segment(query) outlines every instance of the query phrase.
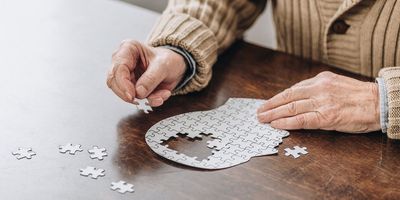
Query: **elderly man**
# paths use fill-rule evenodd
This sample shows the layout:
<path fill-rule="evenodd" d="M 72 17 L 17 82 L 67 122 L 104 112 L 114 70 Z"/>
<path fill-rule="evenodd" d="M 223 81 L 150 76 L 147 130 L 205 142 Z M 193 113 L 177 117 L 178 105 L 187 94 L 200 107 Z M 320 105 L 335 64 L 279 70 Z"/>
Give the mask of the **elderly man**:
<path fill-rule="evenodd" d="M 258 110 L 258 118 L 260 122 L 269 123 L 275 128 L 288 129 L 315 129 L 334 130 L 351 133 L 362 133 L 380 130 L 387 133 L 389 138 L 400 139 L 400 66 L 400 47 L 400 3 L 394 0 L 271 0 L 273 9 L 277 34 L 278 50 L 301 57 L 318 61 L 352 72 L 372 77 L 379 76 L 376 82 L 364 82 L 327 72 L 323 72 L 315 77 L 298 83 L 268 100 Z M 122 42 L 119 48 L 113 55 L 113 65 L 106 83 L 119 97 L 128 102 L 132 102 L 133 98 L 148 98 L 152 106 L 159 106 L 170 97 L 171 93 L 182 94 L 200 90 L 206 86 L 211 78 L 213 65 L 216 61 L 218 54 L 226 49 L 250 27 L 265 7 L 267 0 L 170 0 L 168 6 L 150 34 L 147 45 L 130 39 Z"/>

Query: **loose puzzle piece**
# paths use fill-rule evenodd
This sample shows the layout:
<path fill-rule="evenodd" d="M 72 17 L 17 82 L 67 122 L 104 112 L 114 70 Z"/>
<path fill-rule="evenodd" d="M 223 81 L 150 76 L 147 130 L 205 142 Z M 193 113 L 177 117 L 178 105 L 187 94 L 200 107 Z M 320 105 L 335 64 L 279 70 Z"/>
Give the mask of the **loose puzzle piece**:
<path fill-rule="evenodd" d="M 90 158 L 93 159 L 103 160 L 107 155 L 107 153 L 105 148 L 98 148 L 97 146 L 93 146 L 93 148 L 89 150 L 88 151 L 90 155 Z"/>
<path fill-rule="evenodd" d="M 150 110 L 151 112 L 153 107 L 149 106 L 149 102 L 147 98 L 141 99 L 139 99 L 135 98 L 133 102 L 138 104 L 136 105 L 135 103 L 135 107 L 139 110 L 141 110 L 145 113 L 148 114 Z"/>
<path fill-rule="evenodd" d="M 96 178 L 101 177 L 105 176 L 104 172 L 106 171 L 103 169 L 98 169 L 94 167 L 87 166 L 85 169 L 80 169 L 80 175 L 87 177 L 89 176 L 94 179 L 98 179 Z"/>
<path fill-rule="evenodd" d="M 286 151 L 285 156 L 289 156 L 291 155 L 295 158 L 301 157 L 300 156 L 300 154 L 303 154 L 304 155 L 308 153 L 306 150 L 308 148 L 304 147 L 294 146 L 294 149 L 287 148 L 283 149 Z"/>
<path fill-rule="evenodd" d="M 35 155 L 37 154 L 31 150 L 33 149 L 29 148 L 18 148 L 18 150 L 14 152 L 12 152 L 12 156 L 13 155 L 19 160 L 24 158 L 29 159 L 30 159 Z"/>
<path fill-rule="evenodd" d="M 70 143 L 67 143 L 69 144 L 59 146 L 59 151 L 60 153 L 64 153 L 69 152 L 70 155 L 76 155 L 74 154 L 78 151 L 83 151 L 83 149 L 81 149 L 81 145 L 80 144 L 74 145 Z"/>
<path fill-rule="evenodd" d="M 207 111 L 201 111 L 182 114 L 165 119 L 152 126 L 147 132 L 145 137 L 147 143 L 154 152 L 170 160 L 186 165 L 199 168 L 210 169 L 218 169 L 230 167 L 246 162 L 253 157 L 274 154 L 278 153 L 276 147 L 282 142 L 282 138 L 290 134 L 286 131 L 272 128 L 270 125 L 259 123 L 257 117 L 257 109 L 266 101 L 257 99 L 235 98 L 231 98 L 223 105 L 215 109 Z M 196 157 L 189 157 L 165 146 L 161 144 L 172 137 L 177 137 L 178 133 L 183 134 L 190 138 L 201 138 L 203 134 L 209 134 L 214 139 L 207 142 L 207 147 L 213 149 L 213 154 L 202 161 L 197 160 Z"/>
<path fill-rule="evenodd" d="M 124 181 L 121 181 L 117 182 L 112 182 L 111 185 L 110 189 L 118 192 L 122 194 L 127 193 L 125 192 L 130 192 L 130 193 L 134 192 L 133 185 L 134 187 L 134 185 L 127 183 Z"/>

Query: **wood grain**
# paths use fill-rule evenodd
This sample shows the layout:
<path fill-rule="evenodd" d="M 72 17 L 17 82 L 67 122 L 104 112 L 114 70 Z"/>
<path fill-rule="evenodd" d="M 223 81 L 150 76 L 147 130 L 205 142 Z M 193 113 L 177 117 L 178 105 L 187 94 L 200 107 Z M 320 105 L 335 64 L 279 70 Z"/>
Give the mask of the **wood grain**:
<path fill-rule="evenodd" d="M 279 154 L 254 158 L 244 164 L 224 170 L 201 170 L 183 166 L 156 155 L 145 143 L 144 136 L 147 130 L 157 122 L 168 117 L 187 112 L 213 109 L 223 104 L 228 98 L 238 97 L 267 99 L 299 81 L 313 77 L 324 69 L 363 80 L 368 79 L 321 64 L 288 55 L 239 41 L 220 57 L 214 68 L 212 81 L 203 91 L 183 96 L 175 96 L 148 115 L 135 111 L 132 106 L 121 101 L 106 87 L 105 80 L 112 53 L 122 39 L 129 38 L 144 40 L 158 15 L 133 6 L 129 6 L 116 1 L 90 0 L 46 0 L 26 1 L 22 7 L 19 1 L 5 0 L 0 7 L 0 24 L 4 25 L 0 35 L 0 92 L 0 194 L 2 199 L 39 199 L 43 200 L 64 199 L 263 199 L 399 199 L 400 142 L 388 139 L 380 132 L 358 135 L 321 131 L 292 131 L 279 147 Z M 191 141 L 182 138 L 168 142 L 172 147 L 192 155 L 208 156 L 211 152 L 205 146 L 205 141 Z M 112 181 L 124 180 L 135 185 L 136 193 L 123 195 L 109 189 Z M 89 165 L 105 169 L 106 176 L 93 180 L 79 175 L 79 169 Z M 283 149 L 295 145 L 307 146 L 309 154 L 296 159 L 284 156 Z M 10 153 L 19 147 L 31 147 L 38 155 L 30 160 L 17 160 Z M 84 151 L 72 156 L 58 153 L 58 146 L 69 142 L 82 145 Z M 93 145 L 107 148 L 109 155 L 104 161 L 91 160 L 87 152 Z"/>

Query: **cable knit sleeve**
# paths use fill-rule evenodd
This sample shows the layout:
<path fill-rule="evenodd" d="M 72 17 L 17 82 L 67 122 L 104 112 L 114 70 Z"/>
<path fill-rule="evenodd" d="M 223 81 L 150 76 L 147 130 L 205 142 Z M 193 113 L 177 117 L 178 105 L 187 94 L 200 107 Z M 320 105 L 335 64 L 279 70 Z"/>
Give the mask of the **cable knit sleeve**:
<path fill-rule="evenodd" d="M 400 67 L 387 67 L 389 68 L 384 68 L 380 70 L 379 75 L 384 80 L 386 87 L 388 106 L 388 125 L 387 134 L 389 138 L 396 139 L 400 139 Z"/>
<path fill-rule="evenodd" d="M 206 86 L 211 78 L 212 74 L 212 67 L 217 59 L 217 55 L 232 44 L 237 38 L 241 37 L 244 31 L 251 26 L 258 16 L 265 9 L 266 0 L 174 0 L 170 0 L 167 7 L 149 35 L 148 39 L 148 43 L 154 47 L 169 45 L 179 47 L 186 50 L 192 55 L 196 62 L 197 66 L 195 75 L 186 86 L 175 93 L 182 94 L 200 90 Z"/>

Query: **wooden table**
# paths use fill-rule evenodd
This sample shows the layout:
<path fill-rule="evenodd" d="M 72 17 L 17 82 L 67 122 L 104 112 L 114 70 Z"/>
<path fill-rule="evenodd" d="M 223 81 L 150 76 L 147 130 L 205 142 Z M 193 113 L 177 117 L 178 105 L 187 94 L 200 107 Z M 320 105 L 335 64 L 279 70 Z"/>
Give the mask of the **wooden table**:
<path fill-rule="evenodd" d="M 279 155 L 254 158 L 244 164 L 228 169 L 212 171 L 199 170 L 179 165 L 158 156 L 144 143 L 144 134 L 150 126 L 167 117 L 186 112 L 211 109 L 220 106 L 230 97 L 269 98 L 298 81 L 311 77 L 324 70 L 328 70 L 366 80 L 361 77 L 331 68 L 325 65 L 311 62 L 242 42 L 236 44 L 222 56 L 216 66 L 210 86 L 201 92 L 172 98 L 164 105 L 148 115 L 138 112 L 130 105 L 122 102 L 106 87 L 105 80 L 110 63 L 111 53 L 123 38 L 144 39 L 158 15 L 140 8 L 114 1 L 92 0 L 47 0 L 23 1 L 6 0 L 0 3 L 0 92 L 0 195 L 2 199 L 202 199 L 375 199 L 400 198 L 400 143 L 389 139 L 382 133 L 354 135 L 322 131 L 291 131 L 291 135 L 279 146 Z M 206 156 L 211 153 L 205 145 L 205 140 L 194 142 L 178 140 L 170 143 L 174 147 L 191 155 Z M 122 195 L 109 189 L 110 183 L 121 179 L 134 184 L 136 192 Z M 105 169 L 107 176 L 94 180 L 79 175 L 79 169 L 89 165 Z M 106 147 L 110 155 L 103 161 L 91 160 L 86 151 L 93 145 Z M 309 151 L 308 155 L 295 159 L 284 156 L 283 149 L 296 145 L 307 146 Z M 69 142 L 81 144 L 85 150 L 74 156 L 58 153 L 58 146 Z M 38 154 L 30 160 L 18 160 L 10 153 L 19 147 L 31 147 Z"/>

